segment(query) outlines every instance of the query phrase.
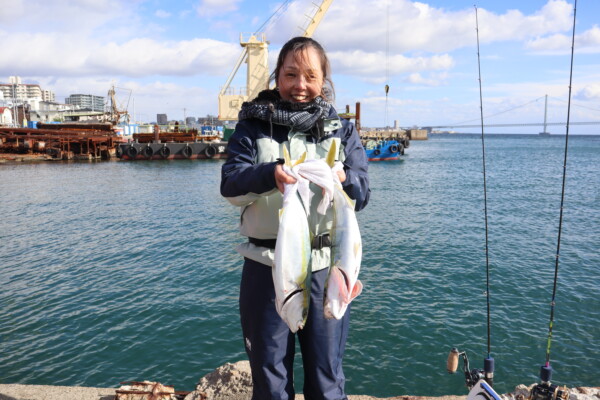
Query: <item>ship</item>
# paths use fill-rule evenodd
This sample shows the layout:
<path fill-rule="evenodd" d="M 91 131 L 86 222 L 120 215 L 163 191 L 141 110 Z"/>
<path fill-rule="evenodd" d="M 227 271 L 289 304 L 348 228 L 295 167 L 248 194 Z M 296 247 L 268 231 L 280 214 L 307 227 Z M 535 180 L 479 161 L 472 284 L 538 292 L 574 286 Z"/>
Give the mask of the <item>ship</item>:
<path fill-rule="evenodd" d="M 117 156 L 122 160 L 162 160 L 185 159 L 221 159 L 227 157 L 227 142 L 222 138 L 222 134 L 216 129 L 208 129 L 204 126 L 201 130 L 195 129 L 180 130 L 178 125 L 173 126 L 171 130 L 161 132 L 158 125 L 154 125 L 154 133 L 135 133 L 127 143 L 122 143 L 117 146 Z"/>
<path fill-rule="evenodd" d="M 365 144 L 365 150 L 369 161 L 390 161 L 399 160 L 401 155 L 404 155 L 405 146 L 403 142 L 394 139 L 390 140 L 385 140 L 367 140 Z"/>

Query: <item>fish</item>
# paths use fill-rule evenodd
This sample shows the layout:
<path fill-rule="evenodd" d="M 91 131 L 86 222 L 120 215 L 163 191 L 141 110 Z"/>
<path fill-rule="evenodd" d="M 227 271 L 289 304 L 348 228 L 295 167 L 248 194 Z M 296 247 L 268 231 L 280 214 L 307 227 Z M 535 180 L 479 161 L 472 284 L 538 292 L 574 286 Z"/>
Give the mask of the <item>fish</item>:
<path fill-rule="evenodd" d="M 273 279 L 276 299 L 275 303 L 277 312 L 293 333 L 303 328 L 307 321 L 310 298 L 310 289 L 312 273 L 310 260 L 311 254 L 311 240 L 313 236 L 308 224 L 308 217 L 310 213 L 310 203 L 311 195 L 308 183 L 313 182 L 323 189 L 323 198 L 317 208 L 317 212 L 324 215 L 329 207 L 333 204 L 335 194 L 336 178 L 340 191 L 344 193 L 339 183 L 339 179 L 332 168 L 336 163 L 339 169 L 343 166 L 335 161 L 338 146 L 333 142 L 325 159 L 306 160 L 306 152 L 299 159 L 293 163 L 286 147 L 283 148 L 284 158 L 284 171 L 297 179 L 295 184 L 284 184 L 283 205 L 279 213 L 279 225 L 273 267 Z M 346 200 L 351 201 L 347 196 Z"/>
<path fill-rule="evenodd" d="M 308 187 L 306 179 L 297 174 L 293 169 L 304 161 L 306 154 L 292 165 L 287 147 L 284 147 L 284 170 L 298 180 L 295 184 L 284 184 L 283 205 L 279 212 L 279 225 L 272 273 L 276 299 L 275 303 L 277 312 L 293 333 L 303 328 L 307 321 L 310 298 L 311 270 L 310 266 L 311 248 L 311 235 L 308 223 L 307 211 L 309 204 L 304 204 L 298 191 L 299 184 Z"/>
<path fill-rule="evenodd" d="M 333 222 L 330 232 L 332 245 L 331 250 L 331 262 L 325 288 L 324 315 L 327 319 L 341 319 L 344 315 L 350 302 L 362 292 L 363 284 L 358 278 L 362 256 L 362 241 L 359 227 L 355 212 L 355 203 L 344 191 L 335 170 L 343 167 L 336 162 L 333 175 L 335 182 L 333 194 Z"/>

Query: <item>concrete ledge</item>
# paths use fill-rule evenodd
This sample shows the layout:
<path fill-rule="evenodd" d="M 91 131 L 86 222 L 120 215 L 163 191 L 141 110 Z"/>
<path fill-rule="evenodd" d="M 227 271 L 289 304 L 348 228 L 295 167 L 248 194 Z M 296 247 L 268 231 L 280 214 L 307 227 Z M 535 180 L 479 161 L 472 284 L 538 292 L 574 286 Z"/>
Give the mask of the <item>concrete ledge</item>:
<path fill-rule="evenodd" d="M 8 384 L 0 384 L 0 400 L 114 400 L 116 388 L 103 388 L 81 387 L 58 386 L 36 385 Z"/>

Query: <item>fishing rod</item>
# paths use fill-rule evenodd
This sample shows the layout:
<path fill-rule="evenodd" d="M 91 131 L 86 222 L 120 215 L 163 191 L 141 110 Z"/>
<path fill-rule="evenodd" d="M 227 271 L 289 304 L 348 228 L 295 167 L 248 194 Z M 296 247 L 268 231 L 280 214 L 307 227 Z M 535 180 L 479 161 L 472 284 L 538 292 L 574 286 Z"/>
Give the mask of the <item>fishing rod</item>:
<path fill-rule="evenodd" d="M 572 90 L 573 65 L 574 61 L 574 50 L 576 19 L 577 0 L 574 1 L 573 22 L 572 39 L 570 69 L 568 104 L 563 169 L 561 198 L 560 207 L 559 221 L 557 245 L 555 260 L 555 266 L 549 325 L 547 341 L 545 364 L 540 368 L 540 378 L 541 382 L 533 387 L 530 396 L 530 400 L 553 400 L 557 399 L 566 400 L 569 398 L 569 392 L 566 387 L 561 388 L 551 383 L 552 375 L 552 368 L 550 364 L 550 353 L 554 320 L 554 312 L 555 308 L 559 265 L 560 248 L 562 229 L 566 179 L 570 115 Z"/>
<path fill-rule="evenodd" d="M 499 400 L 499 397 L 493 389 L 494 371 L 494 359 L 491 355 L 491 333 L 490 300 L 490 279 L 488 235 L 488 219 L 487 196 L 486 169 L 483 106 L 479 35 L 478 18 L 477 5 L 475 7 L 478 70 L 479 86 L 481 129 L 483 174 L 484 202 L 485 228 L 486 281 L 487 329 L 487 356 L 484 360 L 484 369 L 470 369 L 468 357 L 466 352 L 461 352 L 456 348 L 452 348 L 449 354 L 447 362 L 447 369 L 449 373 L 454 373 L 458 366 L 458 361 L 459 357 L 463 356 L 463 369 L 466 385 L 470 390 L 468 400 L 482 396 L 487 399 L 494 398 Z"/>

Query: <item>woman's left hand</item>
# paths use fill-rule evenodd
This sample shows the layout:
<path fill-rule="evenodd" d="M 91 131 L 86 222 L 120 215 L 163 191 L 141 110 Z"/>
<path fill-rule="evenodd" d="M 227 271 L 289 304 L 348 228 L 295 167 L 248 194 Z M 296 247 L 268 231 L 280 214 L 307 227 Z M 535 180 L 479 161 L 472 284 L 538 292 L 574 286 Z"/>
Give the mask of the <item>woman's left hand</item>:
<path fill-rule="evenodd" d="M 346 175 L 344 170 L 340 170 L 336 172 L 339 178 L 340 182 L 344 182 L 346 179 Z"/>

